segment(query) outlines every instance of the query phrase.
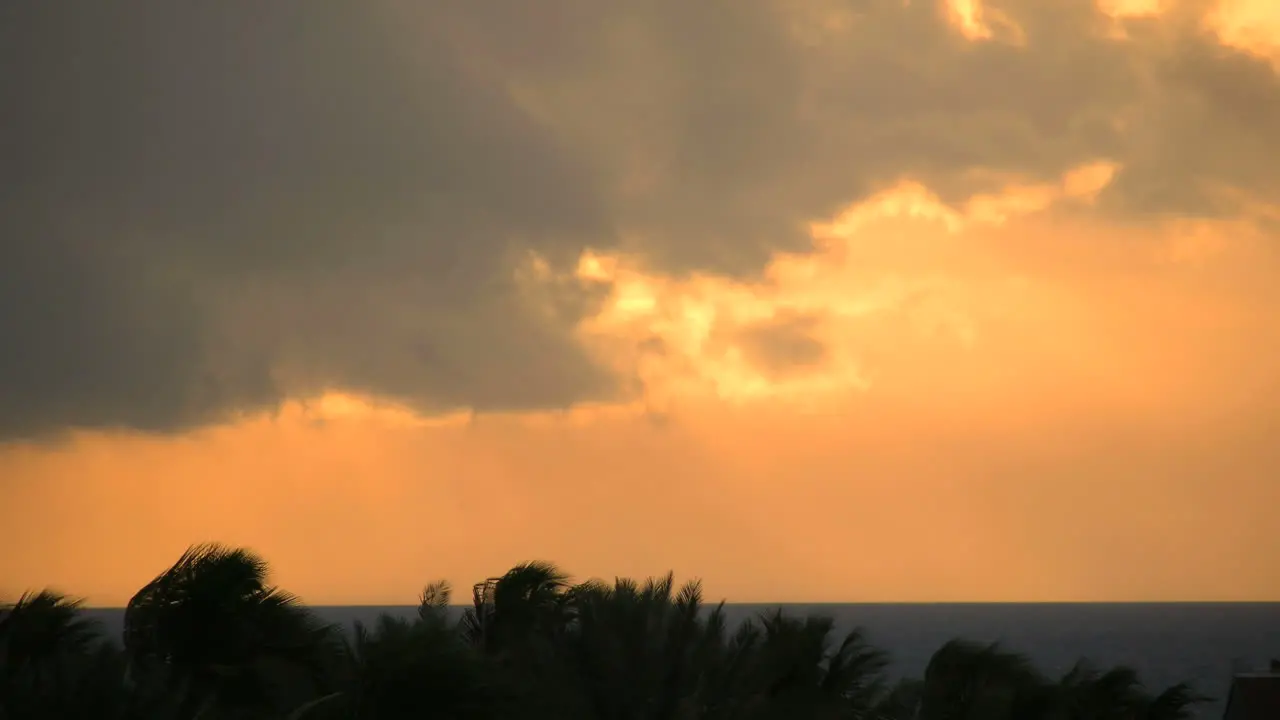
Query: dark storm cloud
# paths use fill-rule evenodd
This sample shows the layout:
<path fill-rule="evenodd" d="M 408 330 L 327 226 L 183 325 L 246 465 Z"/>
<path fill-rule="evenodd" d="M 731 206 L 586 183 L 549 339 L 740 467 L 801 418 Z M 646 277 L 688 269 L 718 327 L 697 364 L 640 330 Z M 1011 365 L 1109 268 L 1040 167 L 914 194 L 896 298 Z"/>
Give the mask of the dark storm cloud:
<path fill-rule="evenodd" d="M 488 408 L 551 405 L 609 391 L 607 381 L 569 343 L 566 330 L 541 320 L 519 305 L 510 276 L 518 249 L 536 248 L 553 258 L 570 257 L 586 242 L 607 241 L 608 229 L 587 168 L 513 108 L 499 88 L 470 82 L 457 60 L 426 45 L 409 61 L 375 16 L 350 3 L 222 3 L 194 6 L 137 2 L 120 5 L 27 3 L 6 10 L 4 95 L 9 115 L 4 161 L 3 348 L 0 358 L 0 424 L 7 434 L 38 433 L 65 425 L 169 428 L 215 420 L 225 411 L 265 406 L 311 382 L 399 395 L 416 401 Z"/>
<path fill-rule="evenodd" d="M 1280 88 L 1267 67 L 1192 31 L 1172 35 L 1135 23 L 1130 43 L 1108 39 L 1090 2 L 995 2 L 1025 30 L 1025 46 L 967 42 L 944 24 L 935 3 L 882 0 L 747 1 L 341 2 L 98 3 L 17 1 L 0 9 L 0 437 L 31 437 L 74 426 L 168 430 L 198 425 L 328 386 L 389 395 L 427 409 L 551 407 L 616 393 L 619 383 L 585 358 L 570 334 L 574 319 L 592 306 L 589 294 L 531 303 L 513 277 L 518 262 L 534 250 L 564 270 L 584 247 L 633 249 L 664 270 L 753 274 L 775 250 L 806 248 L 803 224 L 907 174 L 924 179 L 952 200 L 982 188 L 971 170 L 996 168 L 1048 179 L 1081 162 L 1105 156 L 1127 165 L 1103 204 L 1111 213 L 1224 211 L 1209 192 L 1215 181 L 1270 193 L 1280 188 L 1276 150 Z M 840 33 L 800 33 L 834 10 L 853 18 Z"/>

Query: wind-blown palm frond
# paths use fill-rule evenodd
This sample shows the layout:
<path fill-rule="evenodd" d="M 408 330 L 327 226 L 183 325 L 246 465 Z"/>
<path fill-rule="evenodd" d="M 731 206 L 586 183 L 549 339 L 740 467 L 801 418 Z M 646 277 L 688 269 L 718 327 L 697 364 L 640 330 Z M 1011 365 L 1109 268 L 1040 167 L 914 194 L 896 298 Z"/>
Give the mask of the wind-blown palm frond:
<path fill-rule="evenodd" d="M 626 578 L 616 578 L 611 586 L 595 579 L 579 585 L 567 592 L 568 615 L 574 619 L 565 644 L 573 671 L 580 679 L 583 702 L 599 717 L 614 717 L 631 709 L 657 717 L 672 717 L 684 704 L 695 703 L 701 681 L 696 654 L 701 591 L 699 583 L 689 583 L 676 592 L 673 573 L 639 582 Z"/>
<path fill-rule="evenodd" d="M 568 576 L 551 563 L 531 562 L 516 566 L 500 577 L 489 579 L 473 587 L 473 606 L 464 613 L 462 628 L 465 636 L 496 670 L 502 681 L 501 695 L 523 698 L 518 710 L 525 717 L 563 717 L 566 711 L 563 706 L 570 682 L 566 676 L 565 663 L 561 661 L 561 644 L 571 617 Z"/>
<path fill-rule="evenodd" d="M 1190 684 L 1185 682 L 1176 684 L 1166 689 L 1146 702 L 1142 716 L 1143 720 L 1190 720 L 1196 717 L 1197 711 L 1196 706 L 1212 701 L 1211 697 L 1195 691 Z"/>
<path fill-rule="evenodd" d="M 0 717 L 56 717 L 72 720 L 80 718 L 111 719 L 125 710 L 126 697 L 122 685 L 124 665 L 117 650 L 101 638 L 97 623 L 83 616 L 80 601 L 47 590 L 24 594 L 17 602 L 0 607 Z"/>
<path fill-rule="evenodd" d="M 448 622 L 449 612 L 449 605 L 452 595 L 451 585 L 446 580 L 441 580 L 429 584 L 425 586 L 419 597 L 417 612 L 418 620 L 425 622 L 431 622 L 443 625 Z"/>
<path fill-rule="evenodd" d="M 180 708 L 215 705 L 275 706 L 297 688 L 324 686 L 328 653 L 333 647 L 332 629 L 316 621 L 294 596 L 267 584 L 268 564 L 250 551 L 209 544 L 190 547 L 175 564 L 141 589 L 128 603 L 125 615 L 124 641 L 133 680 L 144 686 L 163 685 L 174 690 L 173 703 Z"/>
<path fill-rule="evenodd" d="M 14 603 L 0 607 L 0 668 L 10 671 L 22 667 L 38 667 L 61 656 L 82 652 L 100 638 L 97 624 L 81 615 L 82 600 L 69 598 L 49 590 L 44 590 L 37 593 L 25 593 Z"/>
<path fill-rule="evenodd" d="M 889 657 L 887 653 L 871 645 L 863 629 L 855 628 L 846 635 L 835 652 L 827 657 L 822 686 L 823 693 L 839 696 L 847 700 L 852 708 L 859 712 L 868 712 L 877 705 L 886 688 L 885 672 L 889 665 Z"/>
<path fill-rule="evenodd" d="M 551 563 L 538 561 L 517 565 L 502 576 L 479 583 L 473 588 L 473 607 L 465 614 L 464 627 L 471 640 L 487 652 L 499 652 L 506 644 L 524 641 L 539 630 L 551 630 L 561 622 L 568 576 Z"/>
<path fill-rule="evenodd" d="M 414 720 L 425 716 L 447 720 L 562 720 L 1185 720 L 1192 718 L 1195 706 L 1207 700 L 1182 683 L 1152 694 L 1130 667 L 1100 670 L 1081 662 L 1056 681 L 1040 676 L 1024 657 L 993 646 L 953 640 L 934 653 L 922 679 L 887 683 L 888 656 L 870 643 L 861 628 L 839 633 L 830 616 L 792 616 L 777 608 L 729 628 L 724 603 L 706 608 L 700 581 L 677 586 L 672 573 L 639 581 L 623 577 L 570 584 L 568 576 L 550 563 L 525 563 L 475 586 L 472 607 L 455 623 L 449 604 L 452 588 L 443 580 L 426 585 L 410 620 L 384 615 L 368 627 L 358 622 L 345 637 L 317 620 L 296 597 L 269 584 L 267 563 L 248 550 L 197 544 L 137 593 L 125 609 L 124 650 L 101 640 L 76 601 L 45 590 L 0 607 L 0 720 Z"/>
<path fill-rule="evenodd" d="M 743 691 L 732 716 L 759 718 L 810 717 L 838 719 L 870 717 L 885 695 L 887 655 L 869 644 L 862 629 L 853 629 L 836 643 L 834 620 L 824 616 L 794 617 L 778 609 L 745 624 L 735 639 L 739 656 L 735 661 Z"/>
<path fill-rule="evenodd" d="M 440 623 L 429 614 L 410 621 L 382 614 L 370 629 L 357 621 L 348 644 L 349 671 L 342 697 L 336 701 L 347 709 L 347 717 L 386 720 L 408 720 L 424 717 L 453 718 L 492 718 L 498 699 L 498 690 L 487 682 L 488 668 L 481 657 L 453 627 Z"/>
<path fill-rule="evenodd" d="M 1040 705 L 1046 684 L 1023 655 L 1003 651 L 997 644 L 983 645 L 957 640 L 949 642 L 936 652 L 927 667 L 919 714 L 920 720 L 940 720 L 944 718 L 1019 718 L 1028 716 L 1027 705 Z"/>

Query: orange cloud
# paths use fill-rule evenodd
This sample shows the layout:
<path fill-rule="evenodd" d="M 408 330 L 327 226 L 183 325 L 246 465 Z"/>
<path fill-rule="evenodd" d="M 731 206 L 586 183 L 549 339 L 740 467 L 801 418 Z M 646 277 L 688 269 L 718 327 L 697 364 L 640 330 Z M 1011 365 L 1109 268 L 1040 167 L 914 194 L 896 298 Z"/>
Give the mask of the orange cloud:
<path fill-rule="evenodd" d="M 1220 0 L 1205 18 L 1205 26 L 1216 34 L 1224 45 L 1250 53 L 1270 61 L 1280 73 L 1280 10 L 1275 3 L 1264 0 Z"/>
<path fill-rule="evenodd" d="M 1097 0 L 1097 6 L 1100 11 L 1109 16 L 1117 19 L 1130 18 L 1156 17 L 1169 9 L 1172 0 Z"/>
<path fill-rule="evenodd" d="M 583 324 L 579 331 L 619 372 L 634 373 L 645 386 L 647 404 L 668 403 L 679 397 L 705 394 L 734 402 L 773 397 L 805 403 L 839 403 L 870 385 L 862 349 L 861 328 L 878 317 L 905 313 L 904 335 L 941 333 L 964 348 L 977 341 L 973 312 L 979 302 L 988 313 L 1025 300 L 1016 295 L 1028 290 L 1015 276 L 965 279 L 963 265 L 932 262 L 922 269 L 918 260 L 944 251 L 953 264 L 973 255 L 954 237 L 973 228 L 997 227 L 1015 218 L 1045 211 L 1059 202 L 1090 202 L 1114 176 L 1115 164 L 1102 161 L 1072 169 L 1056 184 L 1019 183 L 1012 177 L 1003 191 L 974 196 L 957 208 L 947 206 L 920 183 L 904 182 L 851 207 L 830 221 L 812 225 L 818 252 L 777 255 L 757 282 L 705 275 L 676 279 L 646 273 L 641 260 L 620 255 L 585 254 L 576 272 L 583 282 L 608 283 L 612 288 L 602 310 Z M 822 348 L 820 360 L 806 364 L 805 372 L 777 376 L 751 358 L 742 333 L 787 318 L 804 323 L 808 341 Z"/>
<path fill-rule="evenodd" d="M 1015 45 L 1022 45 L 1026 40 L 1024 31 L 1014 20 L 997 8 L 987 6 L 982 0 L 943 0 L 942 4 L 948 20 L 957 31 L 968 40 L 977 42 L 997 39 Z"/>
<path fill-rule="evenodd" d="M 1216 0 L 1212 2 L 1177 0 L 1095 0 L 1099 11 L 1117 21 L 1152 19 L 1173 16 L 1180 20 L 1189 16 L 1227 47 L 1243 51 L 1271 62 L 1280 72 L 1280 12 L 1275 4 L 1266 0 Z M 1112 27 L 1118 37 L 1127 37 L 1122 24 Z"/>
<path fill-rule="evenodd" d="M 1280 264 L 1262 221 L 1274 208 L 1255 201 L 1249 216 L 1116 225 L 1098 220 L 1089 205 L 1118 171 L 1101 160 L 1070 170 L 1054 183 L 1005 177 L 1002 189 L 946 204 L 920 182 L 903 182 L 812 226 L 816 252 L 777 255 L 757 280 L 657 273 L 637 257 L 591 251 L 567 277 L 532 259 L 524 271 L 530 302 L 558 283 L 588 283 L 605 291 L 600 309 L 577 329 L 582 343 L 639 384 L 624 401 L 549 413 L 465 414 L 429 420 L 387 401 L 337 394 L 287 403 L 278 413 L 168 439 L 84 432 L 63 446 L 15 446 L 0 452 L 6 497 L 0 521 L 27 549 L 0 558 L 5 593 L 49 583 L 115 605 L 191 542 L 212 539 L 255 546 L 277 563 L 281 583 L 317 603 L 409 602 L 421 583 L 443 575 L 462 586 L 530 557 L 554 559 L 581 576 L 676 572 L 706 577 L 711 592 L 742 600 L 1264 599 L 1280 596 L 1270 561 L 1279 548 L 1269 511 L 1280 499 L 1270 472 L 1280 457 L 1265 430 L 1280 413 L 1274 353 L 1280 350 L 1280 295 L 1269 281 Z"/>

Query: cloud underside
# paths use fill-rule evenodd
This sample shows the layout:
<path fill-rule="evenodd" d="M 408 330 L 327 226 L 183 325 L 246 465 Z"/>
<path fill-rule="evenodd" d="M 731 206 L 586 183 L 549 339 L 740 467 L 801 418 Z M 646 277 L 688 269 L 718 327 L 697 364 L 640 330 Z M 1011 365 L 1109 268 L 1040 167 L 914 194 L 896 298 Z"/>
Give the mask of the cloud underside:
<path fill-rule="evenodd" d="M 890 0 L 472 3 L 321 2 L 287 6 L 236 0 L 194 8 L 136 0 L 125 3 L 22 3 L 0 21 L 0 99 L 7 110 L 0 156 L 0 430 L 0 438 L 34 438 L 73 428 L 186 429 L 333 389 L 391 398 L 425 412 L 543 409 L 634 396 L 643 378 L 603 362 L 582 343 L 581 326 L 604 309 L 614 280 L 567 282 L 585 254 L 637 257 L 654 276 L 759 279 L 780 253 L 804 254 L 815 246 L 809 225 L 909 179 L 929 188 L 943 206 L 958 207 L 1009 182 L 1058 183 L 1071 171 L 1103 157 L 1117 169 L 1091 203 L 1075 211 L 1123 228 L 1173 217 L 1230 218 L 1280 190 L 1280 80 L 1267 58 L 1230 46 L 1200 24 L 1173 18 L 1115 20 L 1085 2 L 986 2 L 985 15 L 1017 30 L 972 38 L 937 3 Z M 740 329 L 736 346 L 765 374 L 788 378 L 831 354 L 814 336 L 822 318 L 805 313 L 754 320 Z M 1106 258 L 1116 238 L 1076 238 Z"/>

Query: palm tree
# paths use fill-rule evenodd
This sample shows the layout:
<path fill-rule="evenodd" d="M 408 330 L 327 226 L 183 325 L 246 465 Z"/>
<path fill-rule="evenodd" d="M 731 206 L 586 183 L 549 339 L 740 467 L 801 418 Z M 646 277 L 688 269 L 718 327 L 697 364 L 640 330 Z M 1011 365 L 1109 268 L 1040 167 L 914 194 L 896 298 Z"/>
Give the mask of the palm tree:
<path fill-rule="evenodd" d="M 487 680 L 489 674 L 479 654 L 447 620 L 449 589 L 447 583 L 434 583 L 423 591 L 416 619 L 409 621 L 382 614 L 371 630 L 359 622 L 355 624 L 347 652 L 350 663 L 342 704 L 347 708 L 342 716 L 354 720 L 366 718 L 393 720 L 429 717 L 445 720 L 477 719 L 494 717 L 494 693 Z"/>
<path fill-rule="evenodd" d="M 190 547 L 171 568 L 160 574 L 133 597 L 126 607 L 124 637 L 131 681 L 145 692 L 158 696 L 175 718 L 185 718 L 253 713 L 282 714 L 328 688 L 335 637 L 331 628 L 316 621 L 294 596 L 267 584 L 268 564 L 250 551 L 207 544 Z"/>
<path fill-rule="evenodd" d="M 1190 720 L 1197 715 L 1196 706 L 1211 701 L 1211 697 L 1195 691 L 1189 683 L 1181 682 L 1167 688 L 1156 696 L 1145 699 L 1140 716 L 1141 720 Z"/>
<path fill-rule="evenodd" d="M 1055 683 L 1045 679 L 1033 670 L 1023 656 L 1002 651 L 995 645 L 985 646 L 954 640 L 938 651 L 929 663 L 916 714 L 903 716 L 920 720 L 950 719 L 961 720 L 1187 720 L 1194 717 L 1194 706 L 1209 699 L 1194 693 L 1187 684 L 1175 685 L 1154 696 L 1147 692 L 1132 668 L 1121 666 L 1102 672 L 1085 663 L 1079 663 Z"/>
<path fill-rule="evenodd" d="M 26 717 L 107 718 L 120 716 L 126 709 L 122 683 L 123 663 L 118 650 L 102 639 L 97 624 L 83 616 L 80 602 L 48 590 L 37 593 L 25 593 L 17 602 L 0 607 L 0 718 L 15 720 Z"/>
<path fill-rule="evenodd" d="M 779 610 L 743 624 L 732 637 L 727 633 L 722 604 L 706 612 L 703 606 L 701 584 L 695 580 L 676 590 L 672 573 L 640 583 L 619 577 L 610 585 L 594 580 L 567 591 L 571 619 L 564 643 L 583 698 L 575 717 L 636 720 L 811 718 L 853 719 L 870 718 L 887 695 L 882 675 L 888 656 L 868 644 L 858 629 L 835 641 L 833 620 L 824 617 L 792 618 Z"/>
<path fill-rule="evenodd" d="M 1050 690 L 1048 685 L 1023 655 L 1003 651 L 997 644 L 981 645 L 956 639 L 947 643 L 935 653 L 927 667 L 917 717 L 921 720 L 1019 720 L 1041 716 L 1046 710 Z"/>
<path fill-rule="evenodd" d="M 778 609 L 745 624 L 734 639 L 735 653 L 747 655 L 746 673 L 741 678 L 744 703 L 734 713 L 733 717 L 770 718 L 803 717 L 819 719 L 852 720 L 872 717 L 887 693 L 884 671 L 888 664 L 888 655 L 870 645 L 861 629 L 853 629 L 837 642 L 833 642 L 834 620 L 824 616 L 793 617 Z"/>
<path fill-rule="evenodd" d="M 472 606 L 457 623 L 449 611 L 450 587 L 439 581 L 423 589 L 415 618 L 403 620 L 384 615 L 369 627 L 357 623 L 348 638 L 320 623 L 293 596 L 269 585 L 267 563 L 247 550 L 200 544 L 189 548 L 175 564 L 141 589 L 126 607 L 124 650 L 102 641 L 75 601 L 45 590 L 0 608 L 0 720 L 63 718 L 71 720 L 396 720 L 429 717 L 445 720 L 552 719 L 617 720 L 1187 720 L 1203 698 L 1183 683 L 1153 695 L 1129 667 L 1100 671 L 1081 663 L 1056 682 L 1039 675 L 1024 657 L 993 646 L 953 640 L 934 653 L 922 679 L 886 683 L 887 655 L 870 644 L 861 629 L 837 635 L 832 618 L 765 612 L 730 630 L 722 604 L 707 609 L 697 580 L 677 588 L 672 574 L 639 582 L 624 578 L 571 585 L 567 575 L 549 563 L 529 562 L 475 586 Z"/>
<path fill-rule="evenodd" d="M 691 717 L 702 704 L 709 655 L 703 637 L 701 584 L 697 581 L 688 582 L 676 592 L 672 573 L 662 577 L 649 579 L 643 584 L 620 577 L 611 585 L 594 580 L 575 587 L 567 594 L 573 620 L 566 641 L 566 653 L 573 672 L 579 679 L 580 704 L 598 718 L 652 718 L 656 720 Z"/>
<path fill-rule="evenodd" d="M 924 690 L 924 684 L 922 680 L 911 678 L 907 678 L 899 680 L 888 688 L 886 692 L 877 700 L 867 717 L 871 720 L 912 720 L 917 717 Z"/>
<path fill-rule="evenodd" d="M 1085 663 L 1079 663 L 1057 683 L 1052 708 L 1043 716 L 1050 720 L 1186 720 L 1195 717 L 1195 706 L 1211 699 L 1196 693 L 1187 683 L 1179 683 L 1153 696 L 1143 686 L 1135 670 L 1122 666 L 1101 673 Z"/>
<path fill-rule="evenodd" d="M 501 682 L 494 685 L 497 695 L 523 718 L 558 718 L 566 716 L 570 682 L 560 651 L 564 635 L 571 617 L 567 593 L 569 589 L 568 575 L 549 562 L 530 562 L 516 566 L 503 575 L 476 584 L 473 589 L 473 606 L 464 613 L 461 627 L 465 637 L 485 659 Z"/>
<path fill-rule="evenodd" d="M 464 616 L 464 627 L 470 640 L 487 653 L 513 652 L 517 648 L 536 641 L 540 635 L 549 637 L 562 630 L 566 619 L 566 591 L 569 587 L 567 575 L 551 563 L 536 561 L 518 565 L 499 577 L 492 578 L 473 586 L 473 606 Z"/>
<path fill-rule="evenodd" d="M 1146 699 L 1138 674 L 1129 667 L 1116 667 L 1102 674 L 1084 663 L 1080 663 L 1067 674 L 1059 684 L 1064 692 L 1059 692 L 1059 706 L 1068 709 L 1067 717 L 1077 720 L 1135 720 L 1141 716 L 1141 709 Z"/>

